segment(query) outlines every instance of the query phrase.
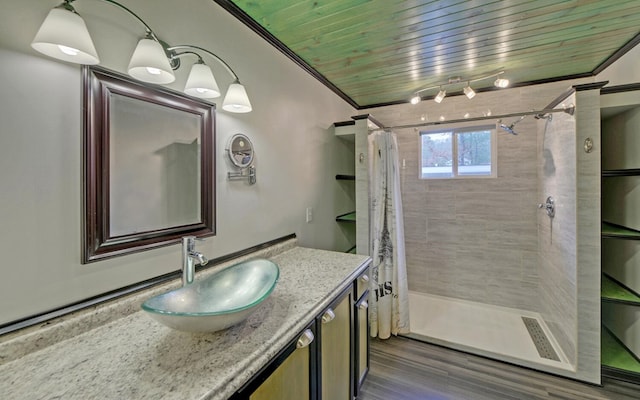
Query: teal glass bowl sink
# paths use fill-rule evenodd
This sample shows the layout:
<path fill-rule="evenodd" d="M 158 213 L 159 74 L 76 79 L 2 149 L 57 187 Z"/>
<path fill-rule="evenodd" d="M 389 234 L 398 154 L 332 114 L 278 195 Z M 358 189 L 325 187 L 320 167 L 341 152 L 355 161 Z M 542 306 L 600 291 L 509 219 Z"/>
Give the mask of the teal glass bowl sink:
<path fill-rule="evenodd" d="M 147 300 L 142 305 L 142 309 L 159 322 L 173 329 L 190 332 L 214 332 L 228 328 L 246 319 L 273 291 L 279 278 L 279 267 L 271 261 L 264 259 L 256 259 L 239 263 L 225 268 L 207 277 L 200 279 L 196 278 L 192 284 L 158 295 Z"/>

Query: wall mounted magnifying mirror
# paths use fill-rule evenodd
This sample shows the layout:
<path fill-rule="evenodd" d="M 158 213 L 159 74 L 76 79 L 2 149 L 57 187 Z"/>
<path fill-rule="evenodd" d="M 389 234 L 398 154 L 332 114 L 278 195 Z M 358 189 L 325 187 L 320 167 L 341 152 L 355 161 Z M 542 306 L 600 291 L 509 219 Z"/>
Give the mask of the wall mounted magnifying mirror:
<path fill-rule="evenodd" d="M 161 88 L 146 86 L 126 76 L 96 67 L 84 66 L 83 70 L 84 120 L 83 191 L 84 211 L 83 248 L 82 261 L 86 263 L 180 242 L 181 236 L 210 236 L 215 234 L 214 156 L 215 108 L 212 104 Z"/>
<path fill-rule="evenodd" d="M 226 150 L 232 163 L 239 168 L 246 168 L 250 166 L 254 157 L 254 151 L 252 143 L 248 137 L 243 134 L 235 134 L 230 139 L 225 150 Z"/>
<path fill-rule="evenodd" d="M 255 151 L 252 143 L 246 135 L 238 133 L 232 136 L 229 140 L 225 149 L 232 164 L 241 170 L 238 172 L 228 172 L 228 180 L 248 179 L 250 184 L 254 184 L 256 181 L 256 175 L 255 168 L 252 164 L 255 155 Z M 248 168 L 248 174 L 243 173 Z"/>

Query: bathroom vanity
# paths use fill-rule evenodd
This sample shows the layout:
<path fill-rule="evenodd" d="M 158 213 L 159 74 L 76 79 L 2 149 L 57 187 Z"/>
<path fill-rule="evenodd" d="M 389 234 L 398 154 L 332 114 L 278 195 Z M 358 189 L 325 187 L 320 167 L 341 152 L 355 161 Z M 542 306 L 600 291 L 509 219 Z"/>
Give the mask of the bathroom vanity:
<path fill-rule="evenodd" d="M 156 322 L 139 309 L 141 302 L 149 297 L 177 286 L 177 282 L 139 293 L 122 300 L 33 328 L 0 337 L 0 392 L 3 398 L 20 399 L 51 398 L 78 399 L 267 399 L 350 399 L 355 396 L 368 366 L 368 347 L 366 298 L 368 291 L 365 276 L 371 259 L 366 256 L 297 247 L 294 241 L 276 252 L 266 249 L 201 272 L 196 279 L 244 259 L 268 258 L 279 265 L 280 279 L 274 291 L 247 320 L 224 331 L 205 334 L 186 333 L 170 329 Z M 281 391 L 295 389 L 294 398 Z"/>

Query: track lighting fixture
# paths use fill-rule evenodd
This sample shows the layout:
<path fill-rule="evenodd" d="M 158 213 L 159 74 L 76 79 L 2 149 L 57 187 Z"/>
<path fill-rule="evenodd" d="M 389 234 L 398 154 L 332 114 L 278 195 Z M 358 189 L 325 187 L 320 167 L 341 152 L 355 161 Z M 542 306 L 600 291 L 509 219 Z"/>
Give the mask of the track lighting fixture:
<path fill-rule="evenodd" d="M 246 90 L 235 73 L 226 62 L 210 51 L 197 46 L 189 45 L 169 46 L 158 38 L 152 29 L 137 15 L 126 7 L 113 0 L 102 0 L 123 10 L 138 20 L 146 28 L 146 35 L 140 39 L 130 60 L 127 71 L 131 77 L 144 82 L 156 84 L 168 84 L 175 80 L 174 72 L 180 65 L 178 58 L 191 55 L 198 58 L 192 66 L 184 90 L 187 95 L 209 99 L 220 96 L 218 85 L 209 66 L 204 63 L 201 54 L 207 54 L 222 64 L 233 78 L 223 101 L 223 109 L 230 112 L 241 113 L 251 112 L 252 108 Z M 63 61 L 88 65 L 98 65 L 100 61 L 85 22 L 72 5 L 75 0 L 64 0 L 60 5 L 52 9 L 44 20 L 31 45 L 38 52 Z"/>
<path fill-rule="evenodd" d="M 484 80 L 495 77 L 494 86 L 501 88 L 506 88 L 509 84 L 509 80 L 500 76 L 505 72 L 501 71 L 493 74 L 471 79 L 464 79 L 461 77 L 451 77 L 448 81 L 416 91 L 410 101 L 411 104 L 418 104 L 422 99 L 419 93 L 433 89 L 438 88 L 438 92 L 433 98 L 436 103 L 441 103 L 446 96 L 447 92 L 444 87 L 446 86 L 459 85 L 466 80 L 466 84 L 463 88 L 462 91 L 469 100 L 475 97 L 477 93 L 471 86 L 472 81 L 473 82 Z"/>

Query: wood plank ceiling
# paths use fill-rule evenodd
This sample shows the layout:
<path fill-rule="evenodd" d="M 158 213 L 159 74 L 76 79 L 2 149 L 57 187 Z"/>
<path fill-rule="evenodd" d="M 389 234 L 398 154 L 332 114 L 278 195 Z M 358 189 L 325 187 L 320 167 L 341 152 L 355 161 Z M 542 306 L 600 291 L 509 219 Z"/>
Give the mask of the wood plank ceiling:
<path fill-rule="evenodd" d="M 445 85 L 448 94 L 461 93 L 468 80 L 484 77 L 502 71 L 512 86 L 593 75 L 640 41 L 640 0 L 431 0 L 215 0 L 297 61 L 357 108 L 405 102 L 418 90 L 448 82 L 453 78 L 462 78 L 459 84 Z M 475 90 L 488 90 L 493 87 L 495 76 L 470 83 Z M 433 97 L 439 91 L 437 87 L 419 93 L 425 98 Z"/>

